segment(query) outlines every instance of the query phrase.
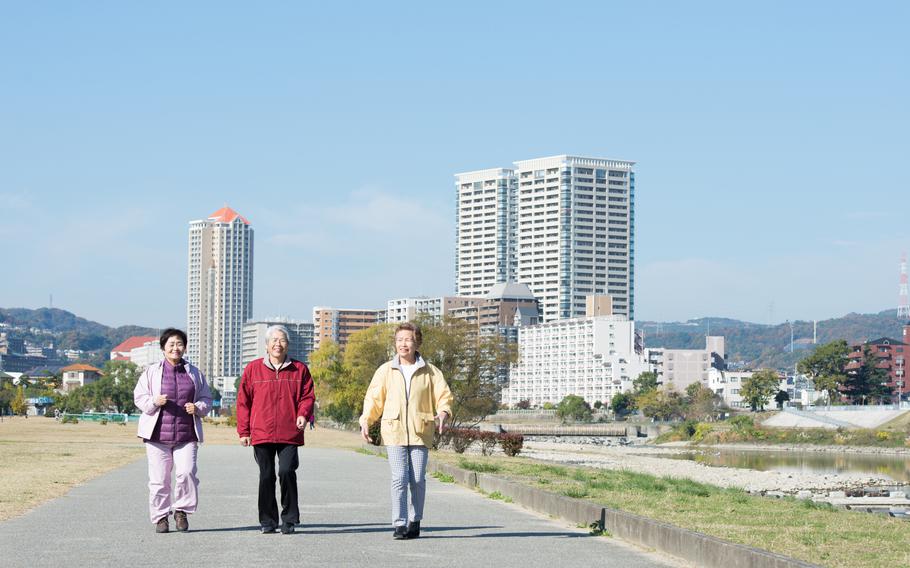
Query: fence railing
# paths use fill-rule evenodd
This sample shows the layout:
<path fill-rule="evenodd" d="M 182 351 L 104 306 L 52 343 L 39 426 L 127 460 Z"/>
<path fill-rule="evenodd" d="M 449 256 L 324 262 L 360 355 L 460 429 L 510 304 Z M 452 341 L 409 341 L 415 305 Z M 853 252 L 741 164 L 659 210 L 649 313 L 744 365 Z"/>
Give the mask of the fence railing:
<path fill-rule="evenodd" d="M 72 417 L 82 421 L 88 421 L 99 422 L 105 420 L 113 423 L 138 422 L 139 418 L 139 414 L 107 413 L 101 413 L 88 412 L 84 413 L 63 413 L 58 417 L 61 419 L 65 417 Z"/>

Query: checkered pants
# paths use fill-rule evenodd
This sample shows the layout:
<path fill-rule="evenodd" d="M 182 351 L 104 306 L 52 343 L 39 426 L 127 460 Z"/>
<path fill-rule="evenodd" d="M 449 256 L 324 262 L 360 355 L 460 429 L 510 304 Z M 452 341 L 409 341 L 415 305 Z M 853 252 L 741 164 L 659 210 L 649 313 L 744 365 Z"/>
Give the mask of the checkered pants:
<path fill-rule="evenodd" d="M 428 449 L 424 446 L 386 446 L 391 473 L 391 494 L 393 526 L 403 526 L 409 521 L 421 521 L 423 514 L 426 486 L 426 468 L 428 456 Z M 410 486 L 410 507 L 408 507 L 408 490 Z"/>

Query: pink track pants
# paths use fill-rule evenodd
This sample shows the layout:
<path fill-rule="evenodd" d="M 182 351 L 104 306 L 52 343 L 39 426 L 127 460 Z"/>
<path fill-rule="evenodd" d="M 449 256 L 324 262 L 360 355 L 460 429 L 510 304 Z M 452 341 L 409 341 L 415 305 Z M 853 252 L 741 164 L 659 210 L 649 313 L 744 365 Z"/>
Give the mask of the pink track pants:
<path fill-rule="evenodd" d="M 147 441 L 145 445 L 147 450 L 149 483 L 149 505 L 150 517 L 153 524 L 170 513 L 171 508 L 191 514 L 196 511 L 198 499 L 197 456 L 198 442 L 189 442 L 175 446 Z M 172 499 L 171 480 L 172 469 L 176 474 L 176 482 Z"/>

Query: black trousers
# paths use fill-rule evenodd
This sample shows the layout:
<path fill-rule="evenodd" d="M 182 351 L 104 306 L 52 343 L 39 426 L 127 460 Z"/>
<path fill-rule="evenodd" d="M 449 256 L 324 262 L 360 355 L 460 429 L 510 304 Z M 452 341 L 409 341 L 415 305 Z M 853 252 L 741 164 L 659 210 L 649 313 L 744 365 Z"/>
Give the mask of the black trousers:
<path fill-rule="evenodd" d="M 299 465 L 298 452 L 298 446 L 291 444 L 265 443 L 253 446 L 255 459 L 260 471 L 258 501 L 259 521 L 262 527 L 277 528 L 279 525 L 279 515 L 275 492 L 275 457 L 278 456 L 278 478 L 280 482 L 281 502 L 282 507 L 281 516 L 281 522 L 285 524 L 299 524 L 299 518 L 298 497 L 296 471 Z"/>

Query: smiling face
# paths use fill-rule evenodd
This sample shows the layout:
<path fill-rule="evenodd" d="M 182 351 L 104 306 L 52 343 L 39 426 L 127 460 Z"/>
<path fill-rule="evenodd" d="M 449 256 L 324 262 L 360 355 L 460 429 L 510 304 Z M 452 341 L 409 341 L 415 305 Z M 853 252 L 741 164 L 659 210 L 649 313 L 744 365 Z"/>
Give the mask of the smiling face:
<path fill-rule="evenodd" d="M 186 345 L 180 336 L 176 335 L 171 335 L 166 341 L 163 349 L 165 357 L 170 363 L 175 365 L 181 362 L 183 356 L 186 350 Z"/>
<path fill-rule="evenodd" d="M 401 329 L 395 335 L 395 349 L 401 360 L 412 363 L 416 360 L 416 353 L 419 346 L 414 331 L 405 329 Z"/>
<path fill-rule="evenodd" d="M 272 361 L 280 363 L 284 361 L 288 351 L 289 342 L 287 336 L 282 331 L 273 331 L 267 339 L 266 348 L 269 356 Z"/>

